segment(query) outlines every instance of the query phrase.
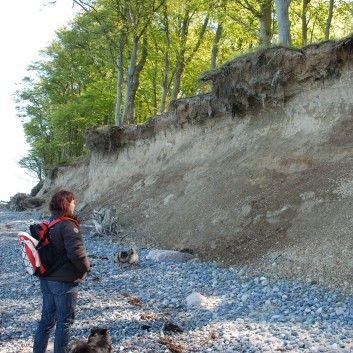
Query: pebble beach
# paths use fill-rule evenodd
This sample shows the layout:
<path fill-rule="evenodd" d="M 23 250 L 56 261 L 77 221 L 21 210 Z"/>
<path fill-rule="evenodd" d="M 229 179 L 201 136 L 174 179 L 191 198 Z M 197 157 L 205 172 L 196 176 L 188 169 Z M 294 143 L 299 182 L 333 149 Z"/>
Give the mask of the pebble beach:
<path fill-rule="evenodd" d="M 77 311 L 72 333 L 72 342 L 78 339 L 86 340 L 92 327 L 108 328 L 113 352 L 133 353 L 204 352 L 230 353 L 235 352 L 332 352 L 353 353 L 353 293 L 324 288 L 315 283 L 306 281 L 291 281 L 254 271 L 245 271 L 241 268 L 224 268 L 213 263 L 187 262 L 163 262 L 150 259 L 148 255 L 152 249 L 138 249 L 139 261 L 135 271 L 126 265 L 121 270 L 114 260 L 116 252 L 125 248 L 115 243 L 83 233 L 85 247 L 92 265 L 92 270 L 84 283 L 80 285 Z M 26 274 L 21 259 L 17 238 L 17 231 L 27 231 L 30 224 L 39 221 L 35 214 L 22 212 L 12 212 L 2 209 L 0 215 L 0 353 L 28 353 L 32 351 L 33 337 L 41 311 L 41 296 L 38 279 Z"/>

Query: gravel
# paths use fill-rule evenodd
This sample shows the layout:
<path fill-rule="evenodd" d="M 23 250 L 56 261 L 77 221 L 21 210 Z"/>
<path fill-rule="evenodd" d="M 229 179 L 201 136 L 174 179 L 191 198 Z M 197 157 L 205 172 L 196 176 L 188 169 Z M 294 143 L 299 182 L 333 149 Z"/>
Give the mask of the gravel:
<path fill-rule="evenodd" d="M 146 258 L 150 249 L 139 249 L 140 260 L 134 272 L 126 265 L 121 271 L 113 260 L 115 252 L 124 249 L 121 245 L 92 237 L 88 233 L 84 235 L 85 246 L 92 265 L 92 270 L 84 283 L 80 285 L 78 305 L 72 339 L 87 339 L 90 329 L 96 327 L 106 327 L 109 331 L 114 352 L 223 352 L 353 352 L 353 292 L 346 293 L 321 287 L 314 283 L 287 281 L 282 278 L 256 272 L 250 273 L 238 268 L 226 269 L 213 264 L 192 262 L 186 263 L 175 263 L 157 262 Z M 41 299 L 38 280 L 26 274 L 22 265 L 17 240 L 17 231 L 28 229 L 28 225 L 38 219 L 35 214 L 0 211 L 0 281 L 1 285 L 0 302 L 0 353 L 10 353 L 31 352 L 32 338 L 40 315 Z"/>

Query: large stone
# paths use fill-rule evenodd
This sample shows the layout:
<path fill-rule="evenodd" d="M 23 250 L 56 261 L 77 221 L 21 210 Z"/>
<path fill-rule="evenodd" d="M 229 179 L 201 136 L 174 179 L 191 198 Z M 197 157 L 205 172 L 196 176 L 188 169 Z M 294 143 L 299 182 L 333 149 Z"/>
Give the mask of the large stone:
<path fill-rule="evenodd" d="M 177 251 L 169 250 L 151 250 L 146 257 L 146 259 L 149 259 L 155 261 L 161 262 L 165 262 L 182 263 L 187 262 L 193 259 L 193 255 L 191 254 Z"/>

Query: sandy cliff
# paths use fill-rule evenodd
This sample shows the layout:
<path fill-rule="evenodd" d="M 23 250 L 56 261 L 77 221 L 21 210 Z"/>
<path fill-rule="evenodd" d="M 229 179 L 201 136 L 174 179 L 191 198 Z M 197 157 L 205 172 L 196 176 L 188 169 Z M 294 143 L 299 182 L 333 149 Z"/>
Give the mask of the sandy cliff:
<path fill-rule="evenodd" d="M 77 205 L 82 217 L 88 222 L 94 209 L 105 207 L 115 209 L 126 234 L 124 242 L 147 246 L 174 249 L 191 248 L 203 260 L 213 260 L 228 265 L 240 265 L 286 275 L 291 278 L 303 278 L 345 288 L 353 284 L 353 239 L 352 234 L 353 172 L 353 36 L 340 41 L 328 42 L 298 50 L 275 48 L 237 58 L 216 71 L 207 73 L 201 79 L 212 82 L 212 93 L 172 102 L 169 113 L 151 118 L 146 124 L 121 128 L 108 126 L 94 127 L 87 132 L 87 144 L 91 151 L 90 159 L 68 167 L 63 167 L 51 172 L 38 196 L 47 198 L 55 191 L 63 187 L 75 191 Z"/>

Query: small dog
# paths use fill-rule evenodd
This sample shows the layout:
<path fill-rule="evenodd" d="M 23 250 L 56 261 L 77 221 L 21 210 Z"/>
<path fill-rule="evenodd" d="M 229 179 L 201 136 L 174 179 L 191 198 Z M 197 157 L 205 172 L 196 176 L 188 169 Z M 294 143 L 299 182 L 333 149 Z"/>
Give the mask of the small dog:
<path fill-rule="evenodd" d="M 134 248 L 132 248 L 128 251 L 120 251 L 115 255 L 114 260 L 115 263 L 119 263 L 119 268 L 122 269 L 122 268 L 125 263 L 129 263 L 131 265 L 131 269 L 133 270 L 135 269 L 139 258 L 137 250 Z"/>
<path fill-rule="evenodd" d="M 91 329 L 90 335 L 87 342 L 81 341 L 76 341 L 70 348 L 68 353 L 111 353 L 112 351 L 110 341 L 110 337 L 107 329 L 99 328 Z"/>

